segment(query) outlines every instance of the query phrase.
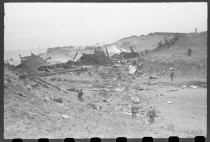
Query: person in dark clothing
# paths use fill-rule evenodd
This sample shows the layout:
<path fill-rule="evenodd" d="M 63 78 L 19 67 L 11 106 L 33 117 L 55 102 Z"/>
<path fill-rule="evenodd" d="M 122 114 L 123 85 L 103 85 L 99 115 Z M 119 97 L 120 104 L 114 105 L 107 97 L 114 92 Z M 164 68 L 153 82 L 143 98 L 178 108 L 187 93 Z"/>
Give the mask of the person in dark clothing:
<path fill-rule="evenodd" d="M 147 56 L 148 54 L 148 50 L 146 48 L 145 53 Z"/>
<path fill-rule="evenodd" d="M 171 81 L 173 81 L 174 77 L 175 72 L 174 74 L 174 68 L 170 68 L 171 72 L 170 74 L 171 78 Z"/>
<path fill-rule="evenodd" d="M 136 118 L 138 111 L 138 107 L 136 106 L 132 106 L 131 110 L 132 116 L 132 118 Z"/>
<path fill-rule="evenodd" d="M 81 91 L 83 90 L 81 88 L 78 92 L 78 98 L 80 101 L 84 101 L 83 100 L 82 96 L 85 94 Z"/>
<path fill-rule="evenodd" d="M 148 118 L 149 116 L 149 123 L 153 123 L 154 121 L 154 117 L 156 116 L 156 112 L 154 108 L 151 106 L 148 111 L 147 116 Z"/>
<path fill-rule="evenodd" d="M 188 56 L 191 56 L 192 54 L 192 49 L 190 47 L 188 50 Z"/>

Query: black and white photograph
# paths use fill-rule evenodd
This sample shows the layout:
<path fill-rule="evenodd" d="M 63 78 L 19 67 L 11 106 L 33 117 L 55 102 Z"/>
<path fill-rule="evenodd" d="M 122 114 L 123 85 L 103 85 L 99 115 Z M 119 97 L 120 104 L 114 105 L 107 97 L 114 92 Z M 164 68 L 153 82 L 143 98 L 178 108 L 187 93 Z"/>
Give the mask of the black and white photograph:
<path fill-rule="evenodd" d="M 207 23 L 208 16 L 207 11 L 207 2 L 186 2 L 118 3 L 87 3 L 72 2 L 58 3 L 48 2 L 42 3 L 10 2 L 4 4 L 4 104 L 4 139 L 37 139 L 42 138 L 55 139 L 76 138 L 74 139 L 95 137 L 104 138 L 115 138 L 119 137 L 134 138 L 152 137 L 157 138 L 168 138 L 173 135 L 182 138 L 194 138 L 198 136 L 207 136 Z"/>

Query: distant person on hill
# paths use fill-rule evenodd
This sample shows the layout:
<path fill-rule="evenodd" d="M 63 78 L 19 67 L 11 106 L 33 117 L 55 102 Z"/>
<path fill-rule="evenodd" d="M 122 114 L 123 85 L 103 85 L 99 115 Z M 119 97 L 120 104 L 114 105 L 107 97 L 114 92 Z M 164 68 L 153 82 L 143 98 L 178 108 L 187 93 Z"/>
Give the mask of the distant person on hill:
<path fill-rule="evenodd" d="M 148 54 L 148 50 L 146 48 L 145 52 L 147 56 Z"/>
<path fill-rule="evenodd" d="M 173 81 L 174 76 L 175 72 L 174 74 L 174 68 L 170 68 L 171 73 L 170 71 L 171 81 Z"/>
<path fill-rule="evenodd" d="M 188 56 L 191 56 L 192 54 L 192 49 L 190 47 L 188 50 Z"/>

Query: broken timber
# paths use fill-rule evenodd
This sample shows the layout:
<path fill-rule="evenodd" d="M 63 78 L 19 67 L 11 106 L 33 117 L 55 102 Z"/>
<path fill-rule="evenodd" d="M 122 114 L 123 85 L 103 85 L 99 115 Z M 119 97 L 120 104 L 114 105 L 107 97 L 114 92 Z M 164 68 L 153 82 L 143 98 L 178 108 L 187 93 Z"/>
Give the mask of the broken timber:
<path fill-rule="evenodd" d="M 65 73 L 77 71 L 83 69 L 83 67 L 78 68 L 69 70 L 65 70 L 56 72 L 46 73 L 48 74 L 43 74 L 43 76 L 51 76 L 52 75 Z M 42 76 L 42 75 L 41 74 L 41 76 Z"/>

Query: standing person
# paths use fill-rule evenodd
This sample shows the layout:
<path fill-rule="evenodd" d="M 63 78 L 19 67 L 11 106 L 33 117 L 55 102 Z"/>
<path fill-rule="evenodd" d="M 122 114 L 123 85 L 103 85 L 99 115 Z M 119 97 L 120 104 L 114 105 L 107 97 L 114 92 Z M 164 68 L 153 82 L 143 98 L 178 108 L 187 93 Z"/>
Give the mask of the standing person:
<path fill-rule="evenodd" d="M 131 109 L 132 117 L 132 118 L 136 118 L 138 111 L 138 110 L 137 106 L 135 106 L 133 105 Z"/>
<path fill-rule="evenodd" d="M 78 92 L 78 99 L 81 101 L 83 101 L 83 98 L 82 97 L 84 93 L 83 93 L 81 88 Z"/>
<path fill-rule="evenodd" d="M 191 56 L 192 54 L 192 49 L 190 47 L 188 50 L 188 56 Z"/>
<path fill-rule="evenodd" d="M 154 108 L 151 106 L 150 107 L 148 111 L 147 116 L 149 118 L 149 122 L 150 124 L 154 122 L 154 117 L 156 116 L 156 112 Z"/>
<path fill-rule="evenodd" d="M 173 81 L 174 77 L 175 72 L 174 74 L 174 68 L 170 68 L 171 73 L 170 71 L 171 81 Z"/>
<path fill-rule="evenodd" d="M 146 48 L 145 53 L 147 56 L 148 54 L 148 50 Z"/>

